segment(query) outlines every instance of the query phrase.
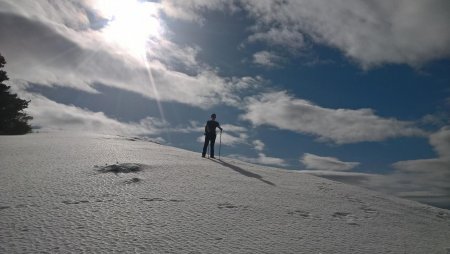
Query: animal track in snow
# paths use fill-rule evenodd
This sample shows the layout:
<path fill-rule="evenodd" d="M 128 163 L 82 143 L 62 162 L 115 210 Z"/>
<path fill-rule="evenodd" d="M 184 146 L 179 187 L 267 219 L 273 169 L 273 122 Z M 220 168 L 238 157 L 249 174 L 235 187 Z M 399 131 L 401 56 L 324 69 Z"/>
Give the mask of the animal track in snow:
<path fill-rule="evenodd" d="M 171 199 L 167 200 L 162 198 L 149 198 L 144 197 L 140 198 L 140 199 L 147 202 L 183 202 L 186 200 L 178 199 Z"/>
<path fill-rule="evenodd" d="M 450 219 L 450 214 L 448 213 L 442 212 L 440 212 L 435 216 L 442 219 Z M 450 251 L 450 248 L 449 249 Z"/>
<path fill-rule="evenodd" d="M 325 183 L 321 183 L 317 184 L 318 189 L 324 192 L 328 192 L 334 190 L 328 186 L 332 185 L 331 184 Z"/>
<path fill-rule="evenodd" d="M 145 198 L 139 198 L 142 200 L 150 202 L 159 201 L 165 201 L 164 199 L 160 198 L 149 198 L 143 197 Z"/>
<path fill-rule="evenodd" d="M 292 211 L 288 211 L 288 214 L 291 215 L 298 215 L 304 218 L 307 218 L 311 216 L 311 214 L 309 212 L 300 210 L 294 210 Z"/>
<path fill-rule="evenodd" d="M 135 177 L 136 178 L 132 178 L 124 181 L 125 184 L 128 184 L 139 183 L 143 181 L 142 179 Z"/>
<path fill-rule="evenodd" d="M 344 195 L 344 198 L 353 203 L 364 204 L 364 202 L 362 200 L 355 197 L 353 197 L 349 195 Z"/>
<path fill-rule="evenodd" d="M 65 200 L 63 201 L 62 202 L 62 203 L 67 204 L 78 204 L 85 203 L 89 203 L 89 201 L 87 200 L 73 201 L 69 200 Z"/>
<path fill-rule="evenodd" d="M 345 220 L 347 224 L 352 225 L 360 225 L 354 221 L 358 218 L 349 213 L 343 212 L 335 212 L 332 216 L 335 218 L 343 220 Z"/>
<path fill-rule="evenodd" d="M 362 210 L 367 214 L 376 214 L 379 212 L 376 210 L 371 208 L 366 205 L 363 205 L 359 208 Z"/>
<path fill-rule="evenodd" d="M 171 202 L 183 202 L 186 200 L 173 199 L 171 199 L 167 201 Z"/>
<path fill-rule="evenodd" d="M 227 203 L 219 203 L 218 206 L 219 209 L 227 208 L 230 209 L 238 208 L 239 207 L 230 203 L 226 202 Z"/>
<path fill-rule="evenodd" d="M 372 215 L 378 214 L 378 211 L 374 209 L 373 209 L 362 200 L 358 198 L 350 196 L 351 195 L 344 195 L 344 198 L 351 202 L 351 203 L 355 203 L 360 205 L 359 208 L 361 210 L 366 214 L 365 218 L 369 218 L 373 216 Z"/>
<path fill-rule="evenodd" d="M 334 217 L 341 218 L 345 217 L 349 215 L 350 215 L 350 213 L 342 212 L 335 212 L 332 216 Z"/>
<path fill-rule="evenodd" d="M 228 202 L 224 202 L 226 203 L 218 203 L 217 206 L 219 209 L 238 209 L 247 210 L 248 206 L 236 205 L 233 204 Z"/>
<path fill-rule="evenodd" d="M 114 201 L 112 199 L 104 200 L 98 199 L 94 201 L 98 203 L 103 202 L 109 202 Z"/>

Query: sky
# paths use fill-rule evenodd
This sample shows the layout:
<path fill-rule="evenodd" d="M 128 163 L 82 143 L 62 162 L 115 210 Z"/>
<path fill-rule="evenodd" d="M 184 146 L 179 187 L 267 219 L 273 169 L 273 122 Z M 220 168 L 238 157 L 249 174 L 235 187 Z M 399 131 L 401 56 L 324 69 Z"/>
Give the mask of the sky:
<path fill-rule="evenodd" d="M 169 145 L 199 152 L 199 160 L 203 141 L 203 128 L 210 115 L 215 112 L 224 131 L 221 137 L 221 155 L 255 163 L 301 171 L 449 209 L 450 205 L 450 40 L 450 2 L 446 0 L 336 0 L 163 0 L 159 1 L 107 0 L 56 1 L 48 0 L 0 0 L 0 52 L 7 61 L 6 69 L 12 89 L 22 97 L 31 100 L 27 112 L 34 117 L 32 127 L 39 132 L 60 131 L 92 132 L 144 137 Z"/>

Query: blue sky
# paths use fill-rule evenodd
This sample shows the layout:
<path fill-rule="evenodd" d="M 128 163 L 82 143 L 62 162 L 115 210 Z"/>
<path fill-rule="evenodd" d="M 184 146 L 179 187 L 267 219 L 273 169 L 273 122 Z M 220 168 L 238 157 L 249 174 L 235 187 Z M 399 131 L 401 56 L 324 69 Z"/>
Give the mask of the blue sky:
<path fill-rule="evenodd" d="M 318 175 L 443 207 L 450 208 L 450 127 L 449 120 L 450 98 L 450 31 L 450 4 L 446 0 L 424 1 L 314 1 L 310 0 L 294 1 L 243 0 L 141 1 L 127 0 L 119 1 L 85 0 L 74 3 L 70 1 L 14 1 L 0 0 L 0 53 L 5 56 L 10 83 L 20 95 L 31 100 L 29 113 L 34 116 L 33 126 L 41 131 L 88 131 L 133 136 L 146 136 L 166 144 L 200 152 L 203 126 L 211 113 L 216 113 L 225 131 L 222 137 L 222 155 L 257 163 L 283 167 Z"/>

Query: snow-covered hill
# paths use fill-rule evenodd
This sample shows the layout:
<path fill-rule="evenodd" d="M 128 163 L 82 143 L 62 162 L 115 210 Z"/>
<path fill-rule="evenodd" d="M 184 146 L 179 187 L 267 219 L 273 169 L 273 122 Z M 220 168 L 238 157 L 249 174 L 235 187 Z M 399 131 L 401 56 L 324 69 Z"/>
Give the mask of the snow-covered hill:
<path fill-rule="evenodd" d="M 450 213 L 445 210 L 393 197 L 298 172 L 259 166 L 225 158 L 220 161 L 200 158 L 200 154 L 146 141 L 106 135 L 82 135 L 58 133 L 42 133 L 22 136 L 0 136 L 0 253 L 82 253 L 112 253 L 116 252 L 159 253 L 443 253 L 450 253 Z"/>

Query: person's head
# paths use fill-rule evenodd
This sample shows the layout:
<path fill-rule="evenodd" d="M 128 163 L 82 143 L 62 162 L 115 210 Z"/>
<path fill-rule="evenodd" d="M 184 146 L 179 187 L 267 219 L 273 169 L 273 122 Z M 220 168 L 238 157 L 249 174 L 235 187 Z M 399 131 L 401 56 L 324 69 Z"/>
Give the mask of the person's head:
<path fill-rule="evenodd" d="M 214 113 L 211 115 L 211 119 L 215 120 L 216 118 L 216 114 Z"/>

